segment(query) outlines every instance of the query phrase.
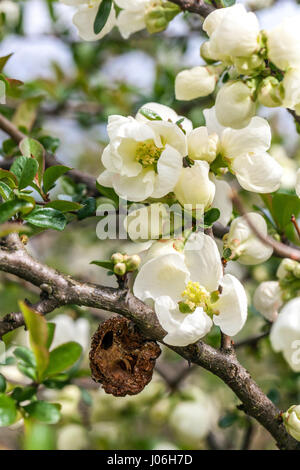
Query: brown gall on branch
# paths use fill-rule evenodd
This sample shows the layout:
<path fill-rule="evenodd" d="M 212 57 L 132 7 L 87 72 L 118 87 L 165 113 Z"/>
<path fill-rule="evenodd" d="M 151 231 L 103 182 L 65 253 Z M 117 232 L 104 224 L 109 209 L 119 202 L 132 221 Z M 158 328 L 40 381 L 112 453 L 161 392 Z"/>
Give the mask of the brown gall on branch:
<path fill-rule="evenodd" d="M 160 347 L 153 341 L 149 341 L 140 333 L 135 324 L 124 318 L 119 316 L 111 318 L 100 324 L 92 339 L 90 355 L 90 366 L 92 373 L 92 377 L 94 381 L 101 383 L 105 392 L 117 396 L 135 395 L 141 392 L 147 384 L 151 381 L 156 360 L 159 356 L 161 352 Z"/>
<path fill-rule="evenodd" d="M 232 200 L 238 211 L 242 216 L 244 216 L 249 226 L 253 232 L 264 244 L 272 247 L 274 251 L 274 255 L 283 258 L 289 258 L 296 261 L 300 262 L 300 249 L 294 248 L 284 244 L 275 240 L 269 236 L 264 236 L 251 221 L 248 216 L 246 211 L 241 201 L 236 192 L 232 192 Z"/>
<path fill-rule="evenodd" d="M 87 187 L 87 192 L 89 196 L 99 196 L 99 193 L 96 187 L 96 180 L 93 176 L 75 169 L 68 171 L 67 175 L 71 177 L 76 183 L 84 183 Z M 13 124 L 6 118 L 0 113 L 0 128 L 8 135 L 18 144 L 27 136 L 23 133 Z M 46 162 L 46 167 L 48 167 L 61 164 L 52 153 L 46 152 L 45 156 Z M 5 160 L 0 163 L 0 167 L 4 169 L 9 169 L 10 165 L 12 164 L 12 160 L 8 160 L 7 163 Z"/>
<path fill-rule="evenodd" d="M 120 314 L 135 323 L 145 337 L 149 340 L 163 342 L 166 333 L 161 326 L 153 310 L 131 294 L 128 290 L 105 287 L 94 284 L 80 282 L 49 267 L 32 258 L 17 240 L 17 235 L 13 234 L 8 237 L 7 246 L 0 249 L 0 270 L 13 274 L 32 283 L 36 286 L 50 287 L 48 298 L 56 301 L 59 306 L 70 304 L 97 308 Z M 279 418 L 280 411 L 263 392 L 251 377 L 249 373 L 239 362 L 234 354 L 228 354 L 221 350 L 216 350 L 200 340 L 198 343 L 184 347 L 174 347 L 166 345 L 180 355 L 190 363 L 200 366 L 211 372 L 223 380 L 237 396 L 241 401 L 243 411 L 257 420 L 273 437 L 281 450 L 300 450 L 300 444 L 288 434 Z M 0 331 L 5 334 L 5 325 L 0 321 Z M 24 322 L 18 316 L 17 322 L 20 327 Z"/>

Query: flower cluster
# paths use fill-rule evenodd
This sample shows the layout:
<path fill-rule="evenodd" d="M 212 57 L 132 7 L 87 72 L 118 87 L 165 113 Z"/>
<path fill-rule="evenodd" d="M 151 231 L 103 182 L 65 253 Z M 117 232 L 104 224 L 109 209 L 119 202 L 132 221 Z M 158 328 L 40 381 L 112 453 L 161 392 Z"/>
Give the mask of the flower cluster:
<path fill-rule="evenodd" d="M 119 30 L 123 38 L 126 39 L 132 34 L 146 28 L 151 33 L 159 32 L 165 29 L 169 23 L 180 11 L 178 6 L 166 0 L 113 0 L 113 3 L 109 0 L 59 0 L 63 3 L 74 6 L 78 8 L 73 18 L 73 22 L 76 27 L 81 38 L 87 41 L 92 41 L 99 40 L 111 31 L 116 25 Z M 95 21 L 98 14 L 104 17 L 107 15 L 106 21 L 100 32 L 95 32 Z"/>
<path fill-rule="evenodd" d="M 201 46 L 201 55 L 208 65 L 204 67 L 198 67 L 180 72 L 177 77 L 175 90 L 177 99 L 188 100 L 209 95 L 213 92 L 219 81 L 218 92 L 216 98 L 216 116 L 222 125 L 238 129 L 248 125 L 255 113 L 257 103 L 270 107 L 282 106 L 293 110 L 300 116 L 300 40 L 299 17 L 287 18 L 277 27 L 269 31 L 260 31 L 257 18 L 254 13 L 246 11 L 243 5 L 238 4 L 228 8 L 218 9 L 212 12 L 204 21 L 203 28 L 210 38 Z"/>

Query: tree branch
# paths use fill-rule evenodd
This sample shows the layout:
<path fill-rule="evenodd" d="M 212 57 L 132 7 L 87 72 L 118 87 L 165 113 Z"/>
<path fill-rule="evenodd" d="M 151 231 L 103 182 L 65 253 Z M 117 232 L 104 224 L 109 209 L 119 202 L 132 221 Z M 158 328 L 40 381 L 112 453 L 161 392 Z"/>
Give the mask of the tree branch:
<path fill-rule="evenodd" d="M 206 3 L 204 0 L 169 0 L 173 3 L 177 4 L 183 11 L 187 11 L 198 14 L 203 17 L 207 17 L 210 13 L 216 9 L 216 7 L 211 4 Z"/>
<path fill-rule="evenodd" d="M 135 322 L 147 338 L 162 342 L 166 333 L 162 328 L 153 310 L 131 294 L 128 290 L 105 287 L 89 283 L 82 283 L 47 266 L 32 258 L 13 234 L 8 237 L 6 246 L 0 249 L 0 269 L 4 271 L 15 275 L 30 282 L 41 289 L 45 298 L 36 306 L 41 313 L 47 313 L 57 306 L 69 304 L 99 308 L 112 312 L 118 313 Z M 253 417 L 269 431 L 276 441 L 279 449 L 300 449 L 300 444 L 287 433 L 279 417 L 280 411 L 267 397 L 253 380 L 248 372 L 238 361 L 233 353 L 220 350 L 216 350 L 210 346 L 201 341 L 183 348 L 168 346 L 188 361 L 203 367 L 221 378 L 234 392 L 242 402 L 242 408 L 248 415 Z M 2 334 L 24 324 L 23 319 L 19 313 L 11 316 L 0 322 L 0 330 Z"/>

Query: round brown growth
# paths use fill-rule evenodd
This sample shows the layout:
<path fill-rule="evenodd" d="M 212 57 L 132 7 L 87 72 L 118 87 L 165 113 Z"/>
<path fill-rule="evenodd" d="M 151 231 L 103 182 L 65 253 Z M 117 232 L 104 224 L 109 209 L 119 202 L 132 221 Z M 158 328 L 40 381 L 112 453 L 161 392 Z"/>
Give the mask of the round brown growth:
<path fill-rule="evenodd" d="M 145 339 L 137 329 L 133 323 L 122 317 L 113 317 L 100 324 L 92 339 L 90 355 L 90 364 L 93 380 L 102 384 L 105 392 L 117 396 L 134 395 L 140 393 L 151 380 L 155 363 L 161 352 L 160 348 L 155 342 Z"/>

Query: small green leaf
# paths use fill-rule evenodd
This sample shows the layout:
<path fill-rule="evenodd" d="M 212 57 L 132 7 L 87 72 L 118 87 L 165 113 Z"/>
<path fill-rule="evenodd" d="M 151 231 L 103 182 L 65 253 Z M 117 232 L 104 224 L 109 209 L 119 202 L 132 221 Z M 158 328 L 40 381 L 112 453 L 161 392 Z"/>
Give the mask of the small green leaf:
<path fill-rule="evenodd" d="M 19 147 L 23 156 L 30 158 L 34 158 L 38 163 L 38 181 L 41 185 L 43 175 L 45 168 L 45 151 L 43 147 L 37 140 L 30 138 L 26 137 L 20 142 Z"/>
<path fill-rule="evenodd" d="M 0 393 L 0 427 L 4 427 L 13 424 L 16 418 L 17 414 L 16 405 L 14 400 L 10 397 L 2 393 Z"/>
<path fill-rule="evenodd" d="M 56 327 L 56 325 L 57 324 L 48 322 L 47 324 L 48 330 L 48 337 L 47 344 L 46 346 L 48 350 L 49 350 L 53 341 L 54 336 Z"/>
<path fill-rule="evenodd" d="M 96 187 L 100 194 L 106 197 L 114 202 L 117 208 L 119 205 L 119 198 L 118 196 L 112 188 L 105 187 L 96 182 Z"/>
<path fill-rule="evenodd" d="M 15 387 L 11 395 L 13 399 L 19 403 L 23 402 L 24 401 L 29 400 L 35 395 L 37 391 L 36 387 L 32 386 L 28 386 L 24 387 Z"/>
<path fill-rule="evenodd" d="M 10 219 L 18 213 L 25 214 L 29 212 L 34 208 L 33 204 L 21 199 L 14 199 L 16 200 L 8 201 L 0 205 L 0 224 L 5 222 Z"/>
<path fill-rule="evenodd" d="M 226 428 L 232 426 L 237 419 L 238 419 L 238 415 L 235 413 L 228 413 L 220 419 L 218 425 L 222 428 Z"/>
<path fill-rule="evenodd" d="M 95 260 L 89 263 L 92 264 L 102 267 L 106 269 L 111 270 L 113 271 L 114 267 L 114 263 L 111 261 L 97 261 Z"/>
<path fill-rule="evenodd" d="M 220 210 L 216 208 L 212 208 L 204 214 L 204 226 L 206 227 L 210 227 L 219 219 L 220 215 Z"/>
<path fill-rule="evenodd" d="M 13 172 L 6 170 L 0 168 L 0 180 L 5 179 L 6 179 L 11 183 L 7 183 L 9 184 L 11 188 L 15 188 L 17 186 L 18 182 L 17 178 Z"/>
<path fill-rule="evenodd" d="M 221 3 L 223 7 L 229 7 L 235 4 L 236 2 L 236 0 L 221 0 Z"/>
<path fill-rule="evenodd" d="M 225 248 L 223 252 L 223 257 L 225 260 L 229 260 L 232 254 L 232 252 L 230 248 Z"/>
<path fill-rule="evenodd" d="M 35 382 L 37 379 L 37 372 L 35 368 L 28 366 L 21 362 L 20 361 L 17 365 L 17 367 L 21 373 Z"/>
<path fill-rule="evenodd" d="M 22 360 L 25 364 L 30 366 L 34 368 L 36 367 L 36 360 L 33 352 L 29 349 L 25 347 L 20 346 L 16 348 L 13 353 L 17 358 Z"/>
<path fill-rule="evenodd" d="M 6 389 L 6 380 L 4 376 L 0 373 L 0 393 L 4 393 Z"/>
<path fill-rule="evenodd" d="M 80 358 L 82 351 L 82 347 L 78 343 L 74 342 L 69 342 L 61 345 L 56 348 L 50 352 L 49 365 L 45 373 L 45 376 L 48 377 L 56 375 L 68 369 Z"/>
<path fill-rule="evenodd" d="M 43 184 L 43 188 L 46 193 L 50 192 L 49 191 L 53 186 L 59 177 L 60 177 L 70 170 L 71 170 L 71 168 L 66 166 L 60 165 L 55 165 L 57 166 L 52 166 L 47 169 L 46 170 L 44 174 Z"/>
<path fill-rule="evenodd" d="M 94 25 L 94 32 L 95 34 L 99 34 L 101 32 L 105 25 L 107 21 L 111 11 L 112 5 L 112 0 L 104 0 L 100 3 L 98 11 L 95 18 Z"/>
<path fill-rule="evenodd" d="M 18 180 L 18 184 L 19 190 L 23 189 L 30 185 L 30 184 L 34 179 L 38 171 L 38 162 L 34 159 L 30 157 L 20 156 L 14 162 L 11 167 L 11 172 L 15 174 Z"/>
<path fill-rule="evenodd" d="M 0 71 L 1 73 L 3 69 L 7 62 L 10 58 L 11 56 L 12 58 L 13 53 L 11 53 L 5 56 L 0 57 Z"/>
<path fill-rule="evenodd" d="M 48 207 L 42 208 L 37 208 L 32 211 L 29 215 L 24 218 L 27 222 L 35 226 L 40 227 L 46 229 L 52 229 L 60 231 L 64 230 L 66 225 L 67 221 L 63 213 L 52 208 Z"/>
<path fill-rule="evenodd" d="M 85 201 L 83 202 L 84 206 L 83 208 L 78 211 L 77 216 L 79 220 L 82 220 L 88 217 L 95 216 L 96 214 L 96 201 L 92 196 Z"/>
<path fill-rule="evenodd" d="M 145 107 L 142 107 L 139 111 L 140 115 L 141 114 L 149 120 L 154 121 L 152 120 L 160 120 L 161 122 L 162 119 L 158 114 L 149 108 Z"/>
<path fill-rule="evenodd" d="M 0 181 L 0 194 L 4 201 L 8 200 L 12 195 L 13 194 L 13 190 L 5 183 L 2 181 Z"/>
<path fill-rule="evenodd" d="M 57 201 L 53 201 L 46 204 L 45 207 L 50 207 L 54 209 L 58 210 L 64 213 L 72 211 L 77 211 L 81 209 L 83 207 L 82 204 L 80 204 L 76 202 L 61 200 L 55 200 Z"/>
<path fill-rule="evenodd" d="M 35 401 L 24 407 L 24 409 L 29 416 L 35 418 L 40 421 L 45 423 L 52 424 L 57 423 L 60 419 L 60 410 L 61 406 L 59 404 L 55 404 L 49 403 L 45 401 Z"/>
<path fill-rule="evenodd" d="M 24 302 L 19 302 L 19 305 L 24 317 L 27 328 L 29 332 L 30 345 L 34 353 L 36 360 L 38 376 L 38 380 L 41 381 L 44 373 L 48 366 L 49 362 L 49 352 L 47 348 L 48 338 L 48 327 L 45 318 L 26 305 Z"/>

